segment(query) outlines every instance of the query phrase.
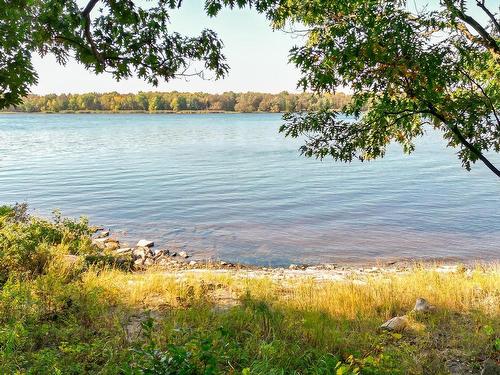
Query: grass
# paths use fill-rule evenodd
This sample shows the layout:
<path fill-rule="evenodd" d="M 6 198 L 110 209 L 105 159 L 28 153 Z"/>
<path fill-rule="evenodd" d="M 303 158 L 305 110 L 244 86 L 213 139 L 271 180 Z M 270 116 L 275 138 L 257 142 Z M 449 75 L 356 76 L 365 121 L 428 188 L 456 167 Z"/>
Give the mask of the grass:
<path fill-rule="evenodd" d="M 397 274 L 389 272 L 341 281 L 316 281 L 304 277 L 281 280 L 267 276 L 243 277 L 237 273 L 197 272 L 189 271 L 170 273 L 158 268 L 139 273 L 116 269 L 116 263 L 94 261 L 99 256 L 86 240 L 89 234 L 73 221 L 58 220 L 54 223 L 16 215 L 11 208 L 0 208 L 0 262 L 11 265 L 6 269 L 2 268 L 0 290 L 0 373 L 63 374 L 362 374 L 448 374 L 452 368 L 461 373 L 471 370 L 478 372 L 485 360 L 499 360 L 500 314 L 500 273 L 497 265 L 478 266 L 472 271 L 441 273 L 432 268 L 417 266 L 409 272 Z M 381 332 L 378 328 L 387 318 L 408 313 L 410 327 L 402 333 Z M 35 268 L 31 274 L 19 263 L 9 260 L 13 255 L 11 248 L 19 237 L 24 241 L 14 249 L 23 254 L 23 246 L 31 246 L 31 257 L 25 254 L 22 258 Z M 435 312 L 424 314 L 410 312 L 417 297 L 424 297 L 438 307 Z M 67 253 L 79 255 L 78 262 L 68 260 Z"/>

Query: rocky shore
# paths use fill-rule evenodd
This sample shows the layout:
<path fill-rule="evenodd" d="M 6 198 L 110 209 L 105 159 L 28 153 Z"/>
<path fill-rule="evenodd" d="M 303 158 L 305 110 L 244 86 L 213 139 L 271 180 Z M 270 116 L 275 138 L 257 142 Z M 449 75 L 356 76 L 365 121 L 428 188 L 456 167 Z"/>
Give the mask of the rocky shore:
<path fill-rule="evenodd" d="M 390 274 L 403 274 L 413 271 L 416 266 L 431 267 L 440 273 L 459 272 L 470 274 L 476 265 L 466 265 L 456 262 L 428 262 L 424 265 L 422 262 L 409 260 L 391 261 L 368 265 L 327 263 L 315 265 L 291 264 L 287 267 L 267 267 L 230 262 L 222 260 L 192 260 L 190 254 L 185 251 L 175 251 L 163 248 L 155 249 L 154 241 L 142 239 L 134 246 L 127 244 L 122 244 L 120 240 L 111 236 L 110 231 L 102 228 L 95 228 L 96 232 L 92 240 L 93 244 L 104 251 L 109 252 L 118 257 L 130 257 L 133 263 L 133 268 L 138 272 L 152 267 L 170 271 L 188 271 L 201 272 L 205 270 L 222 274 L 230 274 L 239 278 L 268 277 L 279 280 L 291 278 L 305 277 L 320 281 L 332 281 L 353 280 L 361 285 L 366 277 L 386 276 Z"/>

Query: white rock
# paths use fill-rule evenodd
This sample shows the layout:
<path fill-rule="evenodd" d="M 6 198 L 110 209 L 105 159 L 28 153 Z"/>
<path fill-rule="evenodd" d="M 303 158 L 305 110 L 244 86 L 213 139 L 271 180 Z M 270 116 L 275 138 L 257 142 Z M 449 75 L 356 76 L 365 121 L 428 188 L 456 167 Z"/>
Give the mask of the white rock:
<path fill-rule="evenodd" d="M 197 264 L 197 262 L 195 261 L 190 261 L 189 264 L 191 266 L 193 266 Z"/>
<path fill-rule="evenodd" d="M 407 316 L 397 316 L 395 317 L 390 319 L 380 326 L 381 329 L 398 332 L 402 331 L 408 327 L 408 321 L 406 317 Z"/>
<path fill-rule="evenodd" d="M 137 244 L 136 246 L 139 247 L 152 247 L 154 246 L 154 242 L 153 241 L 149 241 L 144 239 L 141 239 Z"/>
<path fill-rule="evenodd" d="M 298 266 L 294 264 L 290 264 L 289 268 L 290 270 L 294 270 L 298 269 Z"/>
<path fill-rule="evenodd" d="M 135 258 L 145 258 L 148 253 L 149 248 L 147 248 L 140 247 L 133 250 L 132 253 Z"/>
<path fill-rule="evenodd" d="M 182 251 L 178 253 L 178 255 L 184 258 L 188 258 L 190 256 L 186 253 L 188 252 Z"/>
<path fill-rule="evenodd" d="M 425 312 L 435 310 L 435 306 L 429 304 L 427 300 L 423 298 L 417 298 L 416 303 L 414 309 L 414 311 L 421 312 Z"/>

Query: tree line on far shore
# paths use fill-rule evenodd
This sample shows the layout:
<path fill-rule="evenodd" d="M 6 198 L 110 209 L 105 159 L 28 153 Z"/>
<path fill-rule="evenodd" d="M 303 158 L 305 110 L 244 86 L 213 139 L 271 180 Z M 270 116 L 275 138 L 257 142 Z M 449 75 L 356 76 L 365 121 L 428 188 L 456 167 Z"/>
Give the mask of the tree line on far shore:
<path fill-rule="evenodd" d="M 89 111 L 108 111 L 112 112 L 127 111 L 155 112 L 162 111 L 210 111 L 233 112 L 287 112 L 314 111 L 324 109 L 336 109 L 341 110 L 351 99 L 350 95 L 343 93 L 316 95 L 309 93 L 303 93 L 297 94 L 285 92 L 274 94 L 251 92 L 244 93 L 226 92 L 221 94 L 195 93 L 175 92 L 145 92 L 122 94 L 116 92 L 102 93 L 32 95 L 25 97 L 22 103 L 5 109 L 6 111 L 23 112 L 56 112 Z"/>

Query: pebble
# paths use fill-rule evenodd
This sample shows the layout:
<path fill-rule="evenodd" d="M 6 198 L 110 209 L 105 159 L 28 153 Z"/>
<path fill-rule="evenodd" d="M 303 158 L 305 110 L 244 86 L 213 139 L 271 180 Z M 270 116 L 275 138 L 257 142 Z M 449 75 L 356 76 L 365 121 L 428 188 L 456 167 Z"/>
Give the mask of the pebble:
<path fill-rule="evenodd" d="M 188 252 L 182 251 L 178 253 L 178 255 L 184 258 L 188 258 L 190 256 L 186 253 Z"/>

